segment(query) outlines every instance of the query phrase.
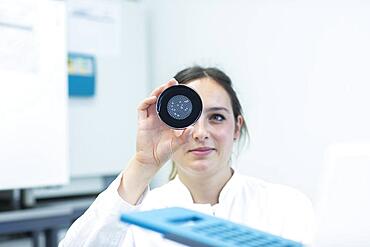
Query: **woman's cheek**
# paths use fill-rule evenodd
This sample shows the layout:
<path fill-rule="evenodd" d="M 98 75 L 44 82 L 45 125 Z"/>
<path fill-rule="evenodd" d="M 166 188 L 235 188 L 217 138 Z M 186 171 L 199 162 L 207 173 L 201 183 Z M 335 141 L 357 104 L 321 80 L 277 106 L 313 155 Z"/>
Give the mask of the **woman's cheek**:
<path fill-rule="evenodd" d="M 222 140 L 226 140 L 233 136 L 232 131 L 232 126 L 225 125 L 223 126 L 218 126 L 218 128 L 215 128 L 214 134 L 217 139 Z"/>

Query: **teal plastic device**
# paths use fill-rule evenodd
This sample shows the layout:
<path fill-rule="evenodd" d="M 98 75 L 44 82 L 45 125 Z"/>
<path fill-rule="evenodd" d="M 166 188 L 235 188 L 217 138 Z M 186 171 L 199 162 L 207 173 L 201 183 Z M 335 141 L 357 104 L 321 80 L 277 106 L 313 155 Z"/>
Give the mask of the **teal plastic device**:
<path fill-rule="evenodd" d="M 146 211 L 142 211 L 121 215 L 121 221 L 139 226 L 162 234 L 166 238 L 189 246 L 200 247 L 303 247 L 301 243 L 289 240 L 261 231 L 239 224 L 234 223 L 220 218 L 187 209 L 176 207 L 160 209 Z"/>

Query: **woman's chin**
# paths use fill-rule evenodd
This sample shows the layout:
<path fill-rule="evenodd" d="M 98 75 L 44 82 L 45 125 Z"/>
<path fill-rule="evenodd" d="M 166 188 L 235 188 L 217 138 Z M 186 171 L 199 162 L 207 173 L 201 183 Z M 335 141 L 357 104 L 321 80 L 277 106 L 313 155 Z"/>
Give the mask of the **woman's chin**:
<path fill-rule="evenodd" d="M 191 170 L 195 172 L 199 172 L 203 173 L 208 171 L 208 170 L 212 169 L 212 166 L 210 162 L 204 161 L 195 161 L 197 162 L 192 162 L 192 163 L 188 165 L 188 169 L 189 167 Z"/>

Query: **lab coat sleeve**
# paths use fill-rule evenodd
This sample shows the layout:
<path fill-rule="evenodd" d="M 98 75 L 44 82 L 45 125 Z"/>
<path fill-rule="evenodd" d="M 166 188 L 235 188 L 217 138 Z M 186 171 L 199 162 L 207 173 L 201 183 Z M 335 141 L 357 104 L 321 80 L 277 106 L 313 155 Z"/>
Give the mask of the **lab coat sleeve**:
<path fill-rule="evenodd" d="M 101 193 L 83 215 L 76 220 L 68 230 L 63 240 L 59 243 L 59 247 L 98 246 L 120 246 L 125 239 L 126 235 L 130 225 L 120 222 L 120 213 L 127 213 L 137 211 L 141 208 L 142 202 L 149 191 L 149 185 L 146 189 L 138 201 L 137 205 L 132 205 L 122 199 L 119 195 L 117 190 L 119 185 L 122 174 L 120 174 L 105 191 Z"/>

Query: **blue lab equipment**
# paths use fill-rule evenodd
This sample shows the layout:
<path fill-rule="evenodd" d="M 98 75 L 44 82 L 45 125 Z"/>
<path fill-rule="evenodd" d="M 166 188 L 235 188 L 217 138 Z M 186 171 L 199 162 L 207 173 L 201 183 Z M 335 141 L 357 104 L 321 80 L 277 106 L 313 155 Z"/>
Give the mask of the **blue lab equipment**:
<path fill-rule="evenodd" d="M 239 224 L 228 221 L 217 217 L 178 207 L 172 207 L 168 208 L 146 211 L 142 211 L 121 215 L 121 221 L 132 224 L 163 234 L 165 238 L 187 245 L 197 247 L 303 247 L 303 244 L 289 240 L 258 230 Z"/>

